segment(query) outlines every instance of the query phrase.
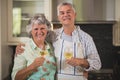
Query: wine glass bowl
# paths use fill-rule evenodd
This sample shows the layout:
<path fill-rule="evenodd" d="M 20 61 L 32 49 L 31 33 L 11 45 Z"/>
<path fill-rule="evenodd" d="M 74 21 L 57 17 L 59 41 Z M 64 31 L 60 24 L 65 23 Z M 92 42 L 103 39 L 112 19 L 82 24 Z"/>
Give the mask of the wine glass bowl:
<path fill-rule="evenodd" d="M 72 53 L 68 52 L 65 52 L 64 55 L 66 59 L 71 59 L 72 57 Z"/>
<path fill-rule="evenodd" d="M 71 59 L 73 57 L 73 53 L 72 48 L 68 47 L 66 47 L 64 51 L 64 55 L 65 59 Z"/>
<path fill-rule="evenodd" d="M 40 54 L 41 56 L 45 56 L 49 53 L 45 50 L 43 51 L 41 51 Z"/>

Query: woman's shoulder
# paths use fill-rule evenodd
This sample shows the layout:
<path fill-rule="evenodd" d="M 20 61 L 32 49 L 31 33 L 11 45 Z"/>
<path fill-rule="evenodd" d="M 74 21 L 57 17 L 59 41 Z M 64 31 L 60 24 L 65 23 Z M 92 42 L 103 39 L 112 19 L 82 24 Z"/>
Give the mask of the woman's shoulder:
<path fill-rule="evenodd" d="M 31 38 L 27 37 L 23 37 L 25 38 L 21 38 L 19 41 L 24 44 L 28 43 L 29 40 L 30 42 Z"/>

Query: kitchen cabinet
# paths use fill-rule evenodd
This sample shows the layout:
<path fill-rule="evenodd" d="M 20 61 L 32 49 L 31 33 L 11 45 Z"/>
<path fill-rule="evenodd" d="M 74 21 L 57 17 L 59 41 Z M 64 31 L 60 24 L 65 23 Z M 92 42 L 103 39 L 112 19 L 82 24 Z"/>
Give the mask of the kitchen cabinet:
<path fill-rule="evenodd" d="M 120 4 L 120 0 L 115 0 L 115 18 L 116 22 L 113 27 L 113 44 L 116 46 L 120 46 L 120 10 L 119 9 L 120 5 L 118 4 Z"/>
<path fill-rule="evenodd" d="M 113 25 L 113 45 L 116 46 L 120 46 L 120 20 L 119 21 L 115 21 L 117 22 Z"/>
<path fill-rule="evenodd" d="M 16 44 L 17 43 L 22 39 L 24 39 L 29 36 L 27 34 L 26 31 L 26 26 L 28 22 L 28 21 L 33 15 L 38 14 L 44 14 L 50 22 L 51 20 L 51 8 L 52 0 L 7 0 L 8 4 L 8 9 L 7 7 L 8 11 L 8 43 Z"/>

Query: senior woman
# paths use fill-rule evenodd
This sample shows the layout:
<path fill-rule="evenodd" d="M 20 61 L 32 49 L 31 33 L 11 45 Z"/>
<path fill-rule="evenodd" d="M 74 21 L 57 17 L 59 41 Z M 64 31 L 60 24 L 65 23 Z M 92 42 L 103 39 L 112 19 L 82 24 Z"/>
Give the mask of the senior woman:
<path fill-rule="evenodd" d="M 12 80 L 54 80 L 56 70 L 56 66 L 55 59 L 52 46 L 45 40 L 48 33 L 48 30 L 50 30 L 51 26 L 49 21 L 46 19 L 44 15 L 40 14 L 39 15 L 35 15 L 34 17 L 30 19 L 26 28 L 27 31 L 30 37 L 25 44 L 24 49 L 26 51 L 22 52 L 25 54 L 20 54 L 16 56 L 15 56 L 14 60 L 14 64 L 12 72 Z"/>

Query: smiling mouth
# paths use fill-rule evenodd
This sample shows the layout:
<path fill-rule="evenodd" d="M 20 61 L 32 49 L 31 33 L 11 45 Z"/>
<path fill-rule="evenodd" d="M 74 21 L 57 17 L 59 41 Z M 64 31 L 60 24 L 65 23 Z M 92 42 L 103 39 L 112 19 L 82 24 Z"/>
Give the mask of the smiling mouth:
<path fill-rule="evenodd" d="M 63 18 L 64 22 L 66 20 L 72 20 L 69 18 Z"/>

